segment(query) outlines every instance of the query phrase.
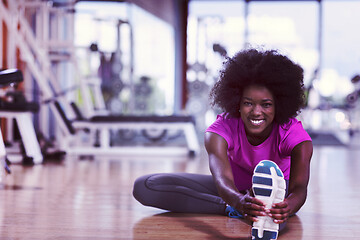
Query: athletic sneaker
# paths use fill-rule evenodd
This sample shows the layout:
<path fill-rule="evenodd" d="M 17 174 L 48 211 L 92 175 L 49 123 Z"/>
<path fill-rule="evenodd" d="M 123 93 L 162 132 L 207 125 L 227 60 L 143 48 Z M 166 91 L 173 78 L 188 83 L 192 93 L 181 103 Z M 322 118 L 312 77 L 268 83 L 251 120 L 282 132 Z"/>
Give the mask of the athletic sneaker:
<path fill-rule="evenodd" d="M 244 218 L 242 214 L 234 208 L 232 206 L 228 205 L 227 204 L 225 211 L 226 215 L 231 218 L 243 219 Z"/>
<path fill-rule="evenodd" d="M 269 160 L 263 160 L 255 167 L 253 176 L 252 180 L 253 184 L 252 187 L 255 197 L 264 202 L 266 208 L 270 209 L 274 203 L 278 203 L 283 201 L 285 196 L 286 186 L 283 174 L 279 167 L 273 162 Z M 252 232 L 252 240 L 273 240 L 277 239 L 279 228 L 279 224 L 273 222 L 273 218 L 266 216 L 258 216 L 259 221 L 253 223 Z"/>

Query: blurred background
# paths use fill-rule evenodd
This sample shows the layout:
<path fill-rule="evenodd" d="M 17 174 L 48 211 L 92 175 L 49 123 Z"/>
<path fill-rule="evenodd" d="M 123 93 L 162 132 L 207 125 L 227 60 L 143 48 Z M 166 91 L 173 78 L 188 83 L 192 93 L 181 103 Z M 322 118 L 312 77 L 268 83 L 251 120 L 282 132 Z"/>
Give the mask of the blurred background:
<path fill-rule="evenodd" d="M 209 174 L 208 159 L 203 142 L 204 131 L 222 110 L 209 106 L 209 91 L 217 80 L 224 60 L 245 48 L 278 49 L 303 67 L 306 98 L 306 106 L 297 117 L 313 139 L 314 148 L 307 202 L 296 217 L 290 219 L 289 229 L 279 238 L 288 239 L 353 239 L 358 236 L 359 214 L 357 203 L 360 197 L 358 163 L 360 147 L 360 45 L 359 22 L 360 0 L 134 0 L 92 1 L 70 0 L 0 0 L 0 154 L 0 239 L 222 239 L 249 238 L 249 226 L 243 222 L 221 216 L 171 214 L 159 209 L 144 207 L 132 195 L 134 180 L 141 176 L 157 172 L 172 173 L 179 172 Z M 3 166 L 9 164 L 10 175 L 4 175 Z"/>
<path fill-rule="evenodd" d="M 203 131 L 222 110 L 210 107 L 208 95 L 212 85 L 216 82 L 224 59 L 233 56 L 235 52 L 250 46 L 265 49 L 277 49 L 304 67 L 307 106 L 298 117 L 313 138 L 315 145 L 347 145 L 356 144 L 360 121 L 360 111 L 358 98 L 360 89 L 360 42 L 358 14 L 360 7 L 360 1 L 352 0 L 277 1 L 251 0 L 140 0 L 118 1 L 80 1 L 66 0 L 60 1 L 24 0 L 10 1 L 2 0 L 0 19 L 3 23 L 0 29 L 1 36 L 0 65 L 3 69 L 15 68 L 22 69 L 24 80 L 17 88 L 24 96 L 26 100 L 38 103 L 40 110 L 32 115 L 35 131 L 53 142 L 63 142 L 61 124 L 48 103 L 59 100 L 76 104 L 86 119 L 99 115 L 114 116 L 139 116 L 148 121 L 153 116 L 190 116 L 194 118 L 197 135 L 201 144 Z M 111 126 L 111 145 L 123 144 L 158 143 L 165 145 L 178 141 L 183 136 L 178 130 L 152 127 L 135 129 Z M 11 126 L 2 123 L 4 137 L 9 139 Z"/>

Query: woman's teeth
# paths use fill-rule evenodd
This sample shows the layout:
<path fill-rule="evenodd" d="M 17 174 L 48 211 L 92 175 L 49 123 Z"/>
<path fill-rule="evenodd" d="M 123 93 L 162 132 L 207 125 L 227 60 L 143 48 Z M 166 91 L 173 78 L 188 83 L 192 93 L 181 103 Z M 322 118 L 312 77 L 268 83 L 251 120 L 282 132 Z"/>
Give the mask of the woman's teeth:
<path fill-rule="evenodd" d="M 252 123 L 256 125 L 260 125 L 264 120 L 250 120 L 251 122 Z"/>

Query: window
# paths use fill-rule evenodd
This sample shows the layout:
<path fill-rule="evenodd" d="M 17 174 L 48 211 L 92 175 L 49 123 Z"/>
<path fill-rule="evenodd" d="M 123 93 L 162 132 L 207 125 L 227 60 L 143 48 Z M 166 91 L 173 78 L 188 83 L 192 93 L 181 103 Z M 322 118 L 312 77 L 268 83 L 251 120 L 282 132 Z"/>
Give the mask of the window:
<path fill-rule="evenodd" d="M 75 42 L 77 49 L 78 63 L 81 70 L 82 82 L 90 75 L 98 75 L 101 79 L 101 88 L 106 107 L 111 113 L 148 114 L 173 114 L 174 105 L 175 60 L 174 31 L 172 26 L 150 14 L 133 4 L 127 3 L 85 2 L 76 3 Z M 92 92 L 92 99 L 84 100 L 84 93 L 79 101 L 93 101 L 97 99 Z M 96 51 L 90 51 L 91 44 Z"/>

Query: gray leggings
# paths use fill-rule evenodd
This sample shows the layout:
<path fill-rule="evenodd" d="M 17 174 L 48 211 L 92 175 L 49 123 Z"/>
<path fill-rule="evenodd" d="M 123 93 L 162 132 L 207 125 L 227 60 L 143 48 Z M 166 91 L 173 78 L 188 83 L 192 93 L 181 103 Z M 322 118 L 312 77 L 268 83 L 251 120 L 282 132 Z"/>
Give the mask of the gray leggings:
<path fill-rule="evenodd" d="M 157 174 L 151 174 L 143 176 L 137 179 L 134 184 L 133 195 L 139 202 L 146 206 L 149 206 L 174 212 L 187 213 L 193 213 L 216 214 L 225 215 L 226 204 L 218 194 L 212 175 L 206 175 L 186 173 L 159 173 Z M 279 230 L 281 231 L 285 227 L 286 223 L 282 223 Z M 287 188 L 288 190 L 288 181 L 286 181 Z"/>
<path fill-rule="evenodd" d="M 142 176 L 135 181 L 133 192 L 134 197 L 143 205 L 150 206 L 174 212 L 190 213 L 225 214 L 225 208 L 226 204 L 218 194 L 212 175 L 206 175 L 186 173 L 162 173 L 160 174 L 153 174 Z"/>

